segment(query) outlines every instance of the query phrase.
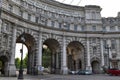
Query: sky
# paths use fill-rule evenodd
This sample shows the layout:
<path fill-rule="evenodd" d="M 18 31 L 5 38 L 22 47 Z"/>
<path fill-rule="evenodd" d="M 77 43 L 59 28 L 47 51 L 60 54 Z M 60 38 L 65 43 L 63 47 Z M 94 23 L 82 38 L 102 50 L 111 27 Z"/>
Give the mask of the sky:
<path fill-rule="evenodd" d="M 56 1 L 63 2 L 64 1 L 64 3 L 74 5 L 82 6 L 89 5 L 97 5 L 101 7 L 102 8 L 101 15 L 103 17 L 116 17 L 118 12 L 120 11 L 120 0 L 73 0 L 73 3 L 72 0 L 56 0 Z M 79 1 L 81 3 L 78 5 Z M 72 2 L 72 3 L 71 4 L 71 2 Z"/>
<path fill-rule="evenodd" d="M 16 51 L 15 49 L 16 54 L 15 52 L 15 58 L 21 58 L 20 48 L 21 50 L 22 48 L 22 44 L 21 43 L 17 43 L 16 46 Z M 23 46 L 23 58 L 25 58 L 26 54 L 27 53 L 28 53 L 27 47 L 24 45 Z"/>

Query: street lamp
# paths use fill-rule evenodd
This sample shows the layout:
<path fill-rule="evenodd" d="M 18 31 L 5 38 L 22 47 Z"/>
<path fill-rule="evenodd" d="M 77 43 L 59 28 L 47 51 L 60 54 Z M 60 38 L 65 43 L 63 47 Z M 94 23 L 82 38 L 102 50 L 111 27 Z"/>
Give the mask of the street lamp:
<path fill-rule="evenodd" d="M 107 44 L 105 47 L 106 50 L 107 48 L 108 56 L 108 69 L 110 69 L 110 55 L 109 50 L 112 48 Z"/>
<path fill-rule="evenodd" d="M 21 55 L 20 67 L 19 72 L 18 79 L 23 79 L 23 59 L 22 61 L 23 57 L 23 43 L 22 44 L 22 49 L 20 49 Z M 23 35 L 21 38 L 22 42 L 26 42 L 25 41 L 25 39 Z"/>

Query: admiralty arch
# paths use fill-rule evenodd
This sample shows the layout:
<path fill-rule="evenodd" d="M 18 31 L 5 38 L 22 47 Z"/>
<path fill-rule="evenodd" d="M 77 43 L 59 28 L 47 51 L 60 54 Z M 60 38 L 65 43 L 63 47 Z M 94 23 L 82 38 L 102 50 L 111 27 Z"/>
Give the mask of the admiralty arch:
<path fill-rule="evenodd" d="M 4 71 L 4 75 L 8 76 L 12 76 L 16 75 L 15 58 L 15 51 L 16 43 L 22 43 L 27 46 L 28 50 L 28 65 L 27 70 L 28 74 L 31 74 L 36 71 L 32 68 L 38 68 L 42 66 L 43 45 L 47 45 L 49 48 L 51 52 L 51 63 L 50 70 L 55 74 L 68 74 L 69 69 L 70 70 L 91 70 L 95 73 L 100 73 L 103 71 L 103 67 L 119 68 L 120 70 L 120 13 L 115 17 L 109 17 L 107 18 L 101 17 L 101 13 L 100 13 L 102 9 L 100 6 L 95 5 L 77 6 L 69 5 L 58 2 L 54 0 L 0 0 L 0 60 L 2 63 L 1 71 L 2 70 Z M 24 37 L 24 40 L 21 39 Z"/>

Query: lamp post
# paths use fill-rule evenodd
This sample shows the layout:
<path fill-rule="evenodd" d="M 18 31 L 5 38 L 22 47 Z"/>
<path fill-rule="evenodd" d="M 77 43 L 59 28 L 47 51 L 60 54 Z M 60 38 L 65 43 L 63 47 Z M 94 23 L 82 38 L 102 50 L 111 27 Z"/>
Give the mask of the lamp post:
<path fill-rule="evenodd" d="M 23 43 L 22 44 L 22 49 L 20 49 L 21 55 L 20 67 L 19 72 L 18 79 L 23 79 L 23 59 L 22 61 L 23 57 Z M 25 39 L 23 35 L 21 38 L 22 42 L 26 42 L 25 41 Z"/>
<path fill-rule="evenodd" d="M 108 69 L 110 69 L 110 54 L 109 50 L 112 48 L 107 44 L 105 47 L 106 50 L 107 48 L 108 56 Z"/>

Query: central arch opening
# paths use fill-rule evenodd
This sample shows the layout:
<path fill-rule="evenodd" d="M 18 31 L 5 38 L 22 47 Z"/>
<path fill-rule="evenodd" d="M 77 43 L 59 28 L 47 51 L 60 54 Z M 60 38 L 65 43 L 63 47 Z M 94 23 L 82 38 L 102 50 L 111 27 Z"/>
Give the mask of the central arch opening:
<path fill-rule="evenodd" d="M 60 73 L 60 63 L 61 65 L 60 58 L 60 48 L 59 50 L 60 47 L 59 42 L 57 40 L 53 39 L 48 39 L 44 41 L 43 46 L 43 48 L 42 52 L 43 50 L 42 54 L 43 52 L 42 57 L 42 64 L 44 68 L 44 72 L 51 73 L 53 74 Z"/>
<path fill-rule="evenodd" d="M 29 35 L 31 34 L 24 33 L 22 34 L 18 37 L 16 41 L 16 45 L 20 44 L 22 46 L 23 44 L 23 49 L 21 49 L 19 50 L 19 54 L 17 52 L 16 55 L 22 55 L 21 54 L 21 52 L 20 51 L 23 50 L 23 57 L 24 57 L 23 61 L 23 65 L 22 65 L 24 69 L 24 72 L 25 70 L 27 74 L 35 74 L 36 59 L 35 43 L 35 38 L 34 40 L 33 36 Z M 14 64 L 19 64 L 17 63 L 16 63 Z M 20 58 L 22 57 L 18 57 Z M 18 59 L 20 60 L 22 59 Z M 28 51 L 25 51 L 26 50 Z M 19 68 L 18 69 L 19 71 Z"/>
<path fill-rule="evenodd" d="M 84 64 L 84 47 L 83 46 L 80 42 L 76 41 L 72 41 L 74 42 L 70 42 L 67 47 L 67 63 L 69 71 L 74 71 L 83 70 L 85 65 Z"/>

